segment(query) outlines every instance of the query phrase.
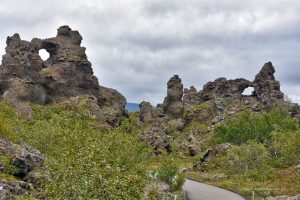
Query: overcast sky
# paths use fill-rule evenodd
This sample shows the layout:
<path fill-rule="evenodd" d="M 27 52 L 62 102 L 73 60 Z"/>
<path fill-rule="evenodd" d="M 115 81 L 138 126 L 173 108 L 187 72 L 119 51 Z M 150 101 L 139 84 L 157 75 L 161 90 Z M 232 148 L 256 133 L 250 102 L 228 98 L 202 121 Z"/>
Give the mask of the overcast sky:
<path fill-rule="evenodd" d="M 161 102 L 166 94 L 166 83 L 172 75 L 177 74 L 182 78 L 185 88 L 194 85 L 198 89 L 202 89 L 203 84 L 218 77 L 235 78 L 245 78 L 252 80 L 265 62 L 272 61 L 276 69 L 276 78 L 280 81 L 283 92 L 296 101 L 300 103 L 300 1 L 296 0 L 135 0 L 51 0 L 47 1 L 37 0 L 0 0 L 0 53 L 4 55 L 6 37 L 15 33 L 19 33 L 22 39 L 30 40 L 34 37 L 45 38 L 56 36 L 56 28 L 62 25 L 68 25 L 73 29 L 78 30 L 83 37 L 82 45 L 86 47 L 88 58 L 92 62 L 94 71 L 101 85 L 117 89 L 127 98 L 128 102 L 150 101 L 154 104 Z"/>

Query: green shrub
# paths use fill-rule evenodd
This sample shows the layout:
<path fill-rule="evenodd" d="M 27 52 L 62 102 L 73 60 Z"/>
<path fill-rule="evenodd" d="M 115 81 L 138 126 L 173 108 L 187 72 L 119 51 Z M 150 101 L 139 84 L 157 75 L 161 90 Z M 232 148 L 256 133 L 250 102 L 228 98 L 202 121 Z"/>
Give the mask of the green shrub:
<path fill-rule="evenodd" d="M 234 144 L 241 144 L 245 143 L 250 140 L 255 140 L 262 143 L 268 144 L 271 138 L 272 131 L 283 131 L 294 130 L 298 129 L 298 125 L 295 119 L 289 117 L 287 112 L 279 108 L 274 108 L 271 112 L 267 113 L 265 112 L 257 114 L 248 110 L 249 111 L 242 112 L 238 117 L 232 118 L 223 124 L 217 125 L 214 130 L 214 135 L 212 143 L 223 143 L 228 142 Z"/>
<path fill-rule="evenodd" d="M 274 156 L 274 160 L 273 164 L 277 166 L 281 166 L 281 167 L 299 164 L 300 162 L 300 131 L 288 131 L 286 132 L 273 132 L 272 135 L 272 142 L 271 147 L 272 155 Z"/>
<path fill-rule="evenodd" d="M 258 179 L 262 178 L 260 176 L 264 175 L 263 171 L 264 172 L 268 170 L 269 168 L 268 164 L 269 156 L 268 150 L 262 144 L 255 142 L 249 142 L 246 144 L 232 147 L 227 153 L 227 154 L 220 157 L 216 160 L 221 168 L 225 170 L 226 174 L 230 174 L 234 176 L 252 177 L 253 178 Z"/>
<path fill-rule="evenodd" d="M 14 166 L 12 165 L 12 161 L 9 157 L 2 155 L 0 155 L 0 166 L 4 167 L 4 172 L 11 175 L 17 174 L 19 170 Z"/>
<path fill-rule="evenodd" d="M 128 118 L 124 118 L 122 121 L 121 125 L 120 126 L 115 129 L 120 132 L 127 133 L 135 134 L 137 133 L 137 129 L 138 129 L 136 124 L 137 118 L 137 114 L 136 112 L 134 113 L 129 113 L 129 117 Z"/>
<path fill-rule="evenodd" d="M 184 178 L 179 174 L 179 170 L 177 166 L 171 163 L 167 163 L 166 161 L 159 169 L 157 175 L 158 179 L 163 181 L 169 184 L 171 189 L 171 191 L 175 191 L 181 188 L 184 182 Z"/>
<path fill-rule="evenodd" d="M 74 109 L 56 105 L 50 106 L 33 106 L 33 119 L 28 121 L 17 118 L 13 110 L 9 104 L 0 104 L 0 122 L 6 122 L 0 125 L 1 136 L 6 136 L 10 139 L 15 137 L 22 141 L 29 144 L 34 148 L 40 150 L 45 156 L 45 166 L 51 176 L 51 182 L 41 188 L 40 192 L 48 199 L 107 199 L 112 200 L 133 199 L 143 199 L 143 189 L 147 181 L 147 172 L 152 161 L 159 166 L 164 162 L 164 158 L 160 159 L 154 158 L 152 149 L 144 143 L 140 141 L 137 135 L 137 126 L 135 125 L 136 115 L 130 115 L 129 119 L 124 119 L 121 125 L 113 130 L 104 132 L 98 129 L 98 122 L 95 118 L 90 116 L 84 109 Z M 159 170 L 160 177 L 168 182 L 173 190 L 177 190 L 183 184 L 183 179 L 179 174 L 177 168 L 173 167 L 169 168 L 165 167 Z M 8 160 L 0 158 L 1 165 L 8 165 Z M 2 130 L 6 130 L 4 134 Z"/>

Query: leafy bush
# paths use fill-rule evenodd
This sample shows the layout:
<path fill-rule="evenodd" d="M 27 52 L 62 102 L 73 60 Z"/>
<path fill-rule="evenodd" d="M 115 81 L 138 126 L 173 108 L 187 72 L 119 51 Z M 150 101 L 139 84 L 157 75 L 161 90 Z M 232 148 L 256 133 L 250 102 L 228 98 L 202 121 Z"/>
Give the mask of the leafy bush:
<path fill-rule="evenodd" d="M 267 113 L 265 112 L 258 114 L 254 113 L 249 110 L 241 113 L 238 117 L 229 119 L 226 123 L 215 126 L 214 132 L 213 143 L 223 143 L 228 142 L 234 144 L 241 144 L 245 143 L 250 140 L 255 140 L 262 143 L 268 144 L 271 138 L 272 131 L 283 131 L 294 130 L 298 129 L 298 126 L 296 120 L 288 116 L 287 112 L 279 108 L 274 108 L 271 112 Z"/>
<path fill-rule="evenodd" d="M 168 163 L 164 163 L 159 169 L 157 175 L 158 179 L 163 181 L 169 184 L 171 189 L 171 191 L 175 191 L 179 189 L 180 189 L 184 182 L 184 178 L 178 173 L 178 167 L 174 164 Z"/>
<path fill-rule="evenodd" d="M 281 167 L 299 164 L 300 162 L 300 131 L 289 131 L 287 132 L 273 132 L 272 135 L 272 142 L 271 146 L 272 154 L 274 157 L 274 161 L 273 163 L 277 166 L 281 166 Z"/>
<path fill-rule="evenodd" d="M 52 179 L 51 183 L 44 183 L 41 192 L 46 198 L 53 199 L 103 199 L 116 200 L 129 199 L 143 199 L 143 189 L 147 181 L 147 172 L 152 161 L 160 167 L 162 160 L 158 162 L 152 153 L 152 148 L 147 147 L 145 143 L 141 142 L 137 136 L 137 128 L 134 124 L 136 115 L 132 115 L 127 119 L 118 127 L 110 131 L 102 132 L 98 127 L 98 122 L 95 118 L 90 116 L 84 109 L 72 109 L 57 105 L 49 106 L 33 106 L 33 119 L 28 121 L 17 118 L 9 104 L 0 104 L 0 122 L 8 122 L 0 126 L 0 136 L 4 136 L 10 139 L 15 137 L 19 141 L 24 141 L 42 152 L 46 156 L 45 167 L 50 173 Z M 161 178 L 166 179 L 168 183 L 172 183 L 171 188 L 176 189 L 181 186 L 183 179 L 177 175 L 179 170 L 170 167 L 172 179 L 168 175 L 169 171 L 165 168 L 159 171 Z M 1 165 L 2 163 L 3 158 L 0 158 Z"/>
<path fill-rule="evenodd" d="M 4 171 L 5 173 L 13 175 L 18 173 L 18 169 L 14 166 L 12 165 L 12 161 L 9 157 L 2 155 L 0 155 L 0 167 L 1 165 L 4 169 Z"/>
<path fill-rule="evenodd" d="M 142 194 L 144 171 L 141 166 L 146 165 L 148 155 L 144 144 L 138 141 L 135 135 L 124 134 L 122 127 L 111 132 L 107 133 L 101 132 L 97 127 L 97 123 L 94 119 L 89 117 L 83 112 L 76 112 L 55 107 L 41 108 L 36 107 L 33 121 L 25 126 L 21 134 L 26 141 L 47 155 L 46 166 L 50 171 L 52 176 L 53 181 L 47 186 L 46 192 L 49 198 L 58 199 L 66 198 L 73 199 L 140 199 Z"/>
<path fill-rule="evenodd" d="M 162 164 L 160 168 L 155 170 L 150 170 L 147 175 L 151 182 L 152 181 L 163 181 L 169 185 L 171 190 L 171 191 L 175 191 L 179 190 L 182 186 L 184 182 L 184 179 L 180 173 L 179 175 L 179 172 L 178 167 L 174 164 L 170 162 L 166 162 L 166 159 Z"/>
<path fill-rule="evenodd" d="M 236 176 L 242 176 L 246 177 L 259 178 L 254 176 L 258 175 L 262 175 L 264 171 L 268 170 L 269 168 L 268 164 L 269 156 L 268 150 L 262 144 L 255 142 L 247 142 L 249 143 L 238 146 L 234 146 L 228 151 L 226 155 L 222 156 L 215 161 L 224 169 L 226 173 Z"/>

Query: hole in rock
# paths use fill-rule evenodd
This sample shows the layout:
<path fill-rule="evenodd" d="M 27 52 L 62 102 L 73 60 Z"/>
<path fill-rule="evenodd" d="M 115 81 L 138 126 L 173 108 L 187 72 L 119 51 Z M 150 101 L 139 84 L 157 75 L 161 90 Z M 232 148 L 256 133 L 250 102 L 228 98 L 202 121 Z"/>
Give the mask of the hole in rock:
<path fill-rule="evenodd" d="M 47 60 L 50 56 L 50 55 L 45 49 L 41 49 L 40 51 L 39 49 L 39 55 L 43 61 Z"/>
<path fill-rule="evenodd" d="M 254 88 L 252 87 L 248 87 L 243 91 L 242 95 L 247 96 L 253 95 L 254 91 Z"/>

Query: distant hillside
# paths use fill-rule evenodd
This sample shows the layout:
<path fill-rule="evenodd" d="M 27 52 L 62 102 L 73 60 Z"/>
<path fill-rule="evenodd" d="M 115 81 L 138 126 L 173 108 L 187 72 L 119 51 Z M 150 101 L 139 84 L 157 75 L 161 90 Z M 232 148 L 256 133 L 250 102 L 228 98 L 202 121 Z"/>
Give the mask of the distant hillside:
<path fill-rule="evenodd" d="M 125 105 L 125 109 L 129 111 L 130 112 L 135 112 L 139 111 L 139 104 L 137 103 L 128 103 Z"/>

